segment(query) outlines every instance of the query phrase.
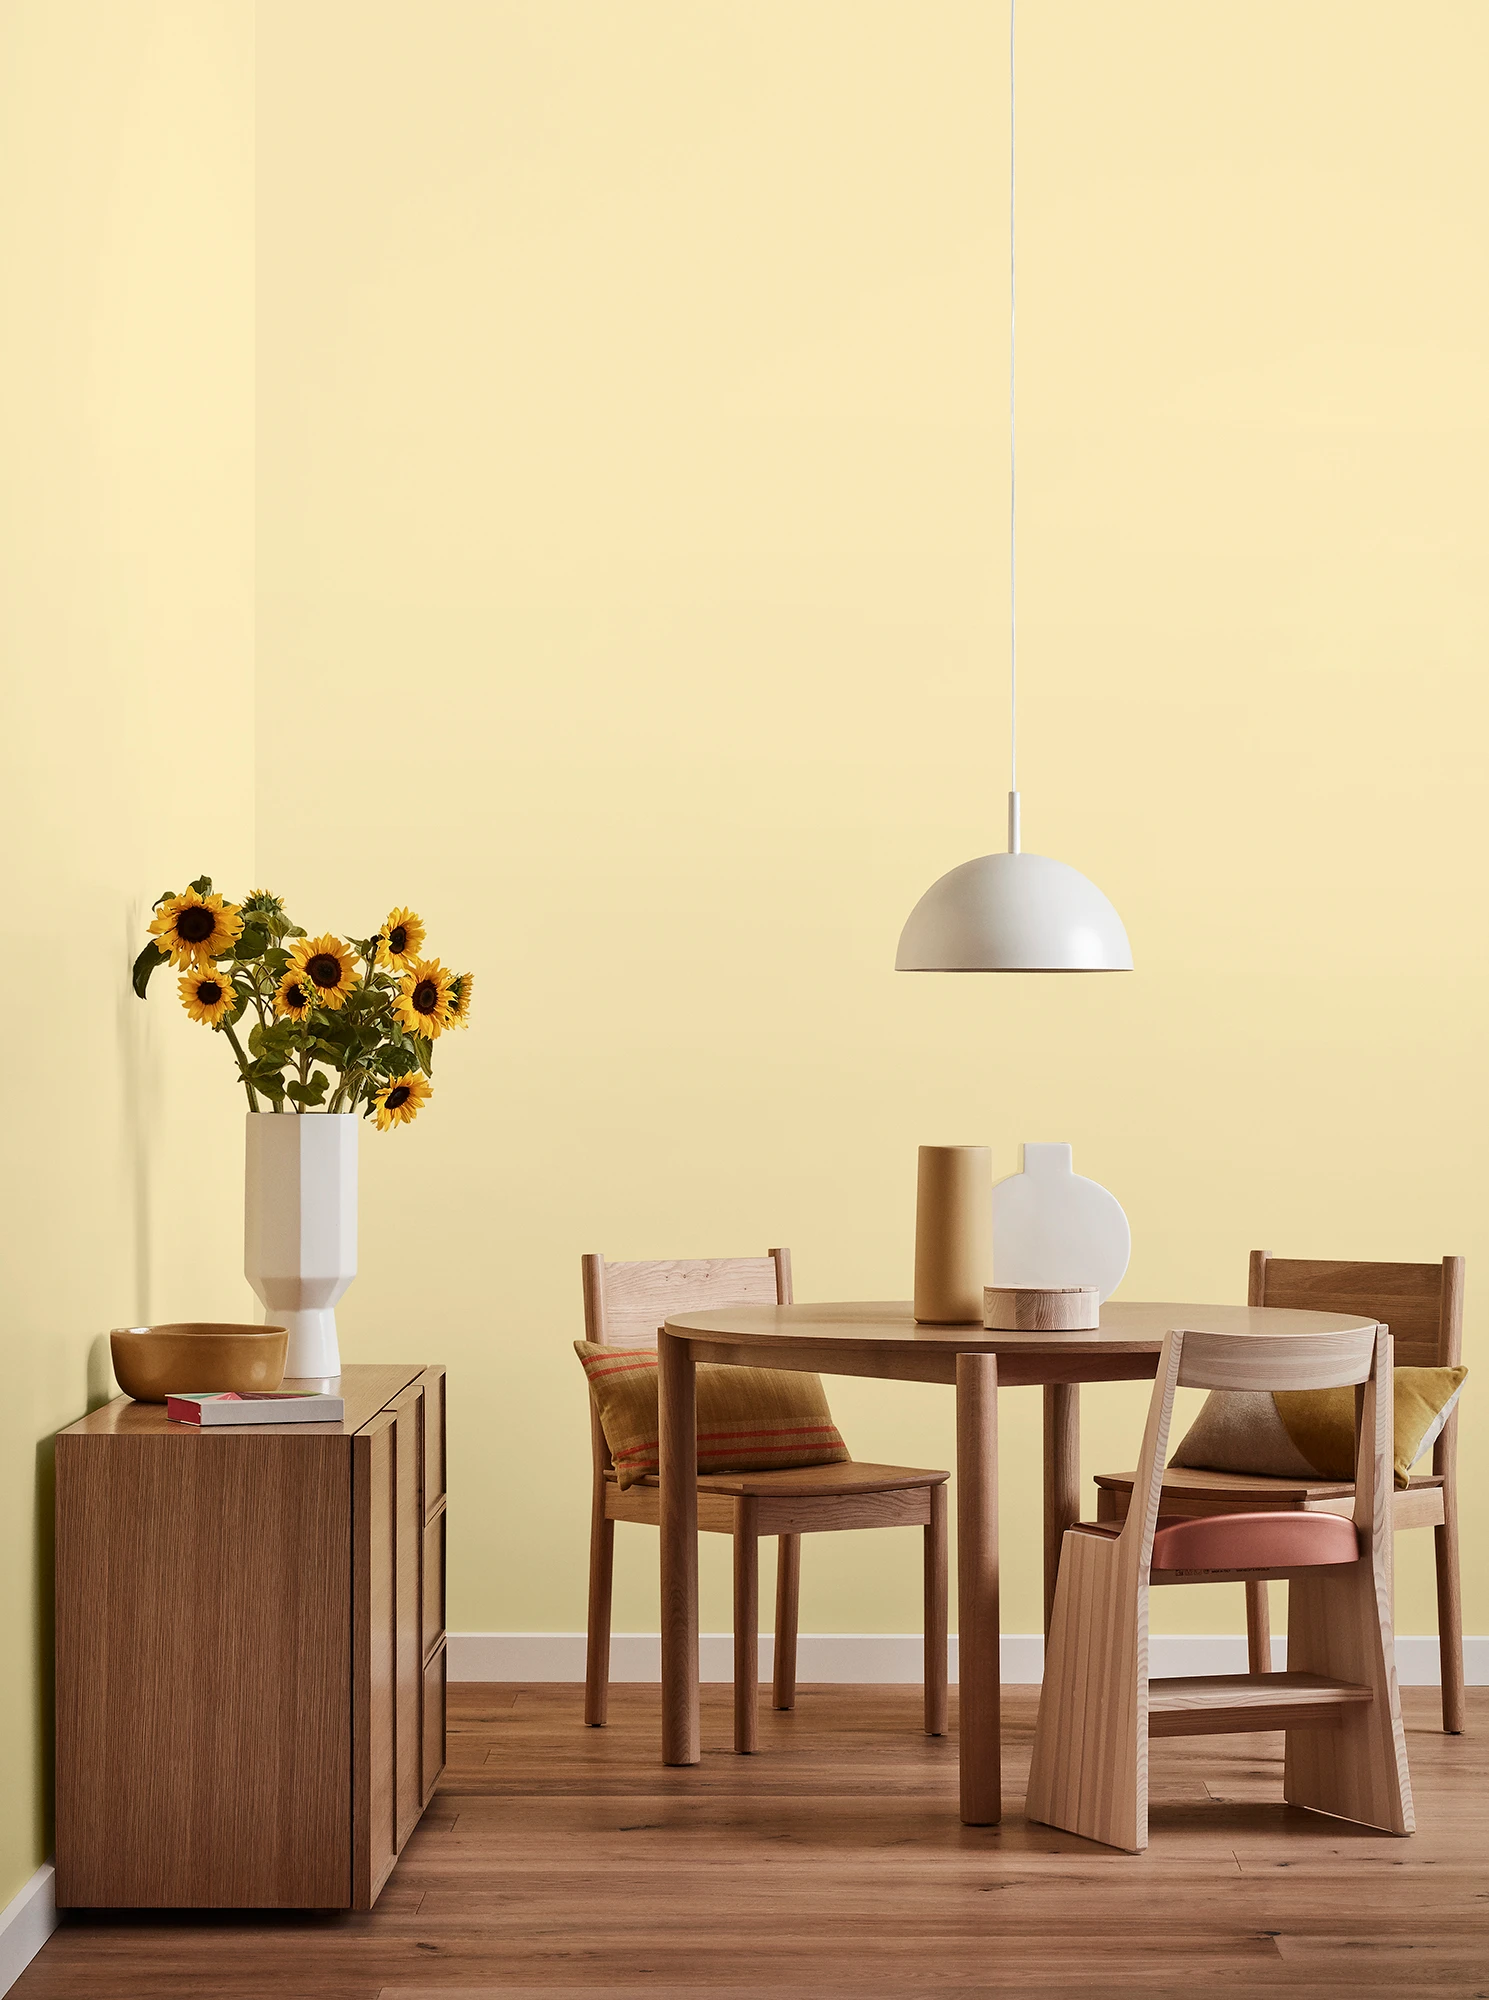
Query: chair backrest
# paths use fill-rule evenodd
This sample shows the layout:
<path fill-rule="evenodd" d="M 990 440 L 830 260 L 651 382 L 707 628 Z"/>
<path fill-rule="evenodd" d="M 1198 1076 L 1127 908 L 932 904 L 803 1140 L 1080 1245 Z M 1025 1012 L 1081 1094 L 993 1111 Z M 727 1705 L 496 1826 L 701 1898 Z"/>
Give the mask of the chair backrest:
<path fill-rule="evenodd" d="M 1394 1393 L 1391 1334 L 1378 1323 L 1360 1329 L 1282 1336 L 1175 1330 L 1165 1336 L 1126 1519 L 1119 1538 L 1146 1576 L 1157 1522 L 1175 1389 L 1181 1387 L 1253 1391 L 1321 1389 L 1355 1385 L 1355 1526 L 1362 1531 L 1362 1552 L 1367 1552 L 1374 1534 L 1389 1534 L 1389 1511 L 1393 1480 Z"/>
<path fill-rule="evenodd" d="M 591 1253 L 582 1258 L 586 1332 L 589 1342 L 626 1348 L 655 1347 L 660 1326 L 671 1315 L 744 1304 L 792 1304 L 791 1261 L 789 1249 L 773 1248 L 762 1257 L 649 1261 L 607 1264 L 602 1255 Z"/>
<path fill-rule="evenodd" d="M 1460 1361 L 1465 1259 L 1449 1255 L 1436 1264 L 1387 1263 L 1278 1258 L 1265 1251 L 1251 1252 L 1248 1304 L 1367 1315 L 1388 1326 L 1393 1337 L 1395 1366 L 1448 1366 Z"/>

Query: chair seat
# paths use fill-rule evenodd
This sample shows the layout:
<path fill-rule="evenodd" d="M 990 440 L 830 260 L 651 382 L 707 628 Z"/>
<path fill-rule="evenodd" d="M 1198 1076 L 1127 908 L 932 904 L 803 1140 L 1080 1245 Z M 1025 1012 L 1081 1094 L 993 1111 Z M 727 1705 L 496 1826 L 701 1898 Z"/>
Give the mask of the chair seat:
<path fill-rule="evenodd" d="M 849 1461 L 833 1465 L 700 1475 L 697 1482 L 699 1492 L 734 1497 L 843 1496 L 905 1490 L 944 1484 L 950 1477 L 947 1471 Z M 660 1480 L 653 1474 L 632 1485 L 656 1489 Z M 608 1482 L 616 1480 L 613 1468 L 604 1474 Z"/>
<path fill-rule="evenodd" d="M 1336 1514 L 1291 1511 L 1222 1514 L 1179 1519 L 1157 1529 L 1153 1540 L 1152 1565 L 1153 1572 L 1259 1570 L 1320 1566 L 1357 1562 L 1359 1555 L 1358 1536 L 1352 1520 Z"/>

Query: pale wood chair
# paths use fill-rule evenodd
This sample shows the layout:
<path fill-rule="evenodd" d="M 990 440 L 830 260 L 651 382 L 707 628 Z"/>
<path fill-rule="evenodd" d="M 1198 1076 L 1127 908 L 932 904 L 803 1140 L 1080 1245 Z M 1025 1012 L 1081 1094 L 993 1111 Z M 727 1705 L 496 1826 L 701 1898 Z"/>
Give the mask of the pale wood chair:
<path fill-rule="evenodd" d="M 946 1734 L 948 1599 L 946 1471 L 851 1462 L 798 1469 L 701 1475 L 698 1479 L 700 1530 L 730 1534 L 734 1543 L 734 1723 L 736 1752 L 751 1753 L 757 1748 L 758 1546 L 761 1535 L 778 1535 L 773 1706 L 786 1711 L 795 1705 L 801 1533 L 915 1525 L 924 1527 L 925 1649 L 924 1730 L 933 1737 Z M 792 1303 L 790 1251 L 779 1247 L 758 1258 L 609 1263 L 598 1253 L 582 1257 L 586 1338 L 593 1343 L 632 1348 L 655 1348 L 659 1329 L 668 1316 L 738 1304 Z M 614 1527 L 619 1520 L 659 1526 L 659 1485 L 654 1476 L 621 1490 L 592 1404 L 593 1472 L 585 1713 L 587 1725 L 604 1726 L 608 1700 Z"/>
<path fill-rule="evenodd" d="M 1450 1255 L 1437 1264 L 1351 1262 L 1276 1258 L 1264 1251 L 1251 1252 L 1248 1299 L 1250 1305 L 1368 1314 L 1387 1326 L 1393 1335 L 1396 1366 L 1455 1366 L 1461 1358 L 1464 1258 Z M 1433 1527 L 1435 1538 L 1443 1730 L 1459 1734 L 1464 1726 L 1464 1674 L 1456 1480 L 1457 1413 L 1455 1409 L 1434 1445 L 1431 1474 L 1412 1475 L 1407 1489 L 1391 1494 L 1393 1528 Z M 1272 1509 L 1350 1514 L 1356 1497 L 1351 1483 L 1258 1477 L 1169 1466 L 1164 1474 L 1161 1517 Z M 1266 1584 L 1256 1581 L 1246 1591 L 1249 1664 L 1253 1671 L 1267 1671 L 1272 1654 Z M 1126 1514 L 1132 1474 L 1096 1476 L 1099 1520 L 1119 1520 Z"/>
<path fill-rule="evenodd" d="M 1063 1540 L 1026 1805 L 1028 1817 L 1134 1853 L 1147 1845 L 1148 1744 L 1151 1737 L 1285 1729 L 1284 1795 L 1289 1803 L 1403 1835 L 1415 1829 L 1391 1630 L 1392 1359 L 1390 1334 L 1378 1327 L 1298 1338 L 1174 1331 L 1164 1343 L 1125 1523 L 1080 1523 Z M 1256 1390 L 1332 1387 L 1357 1386 L 1355 1478 L 1351 1513 L 1231 1513 L 1158 1523 L 1175 1386 Z M 1289 1585 L 1289 1671 L 1152 1680 L 1148 1672 L 1148 1604 L 1151 1585 L 1280 1579 Z"/>

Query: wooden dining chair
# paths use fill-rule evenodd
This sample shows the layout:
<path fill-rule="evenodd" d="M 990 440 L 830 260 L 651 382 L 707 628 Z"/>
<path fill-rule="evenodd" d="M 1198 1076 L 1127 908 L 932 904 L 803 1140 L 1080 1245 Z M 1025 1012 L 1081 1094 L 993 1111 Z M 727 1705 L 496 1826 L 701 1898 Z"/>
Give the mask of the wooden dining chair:
<path fill-rule="evenodd" d="M 1250 1253 L 1249 1305 L 1372 1315 L 1392 1332 L 1397 1366 L 1440 1367 L 1457 1365 L 1461 1357 L 1464 1258 L 1450 1255 L 1437 1264 L 1380 1263 L 1276 1258 L 1264 1251 Z M 1443 1730 L 1459 1734 L 1464 1726 L 1464 1674 L 1456 1480 L 1457 1412 L 1454 1408 L 1434 1445 L 1431 1473 L 1411 1476 L 1407 1489 L 1391 1494 L 1391 1515 L 1395 1530 L 1431 1526 L 1435 1535 Z M 1165 1472 L 1160 1510 L 1162 1517 L 1268 1510 L 1349 1515 L 1356 1497 L 1350 1482 L 1267 1477 L 1170 1467 Z M 1267 1671 L 1272 1656 L 1266 1584 L 1256 1581 L 1246 1591 L 1249 1664 L 1253 1671 Z M 1126 1513 L 1133 1475 L 1097 1474 L 1098 1520 L 1121 1519 Z"/>
<path fill-rule="evenodd" d="M 758 1605 L 758 1542 L 763 1535 L 778 1536 L 773 1706 L 784 1711 L 795 1706 L 801 1534 L 914 1524 L 924 1528 L 924 1728 L 932 1736 L 945 1735 L 947 1724 L 948 1583 L 946 1471 L 851 1462 L 800 1468 L 699 1475 L 699 1530 L 730 1534 L 734 1545 L 734 1726 L 736 1751 L 749 1754 L 757 1748 Z M 779 1247 L 757 1258 L 608 1263 L 597 1253 L 582 1257 L 586 1339 L 594 1344 L 654 1350 L 661 1325 L 671 1315 L 734 1305 L 792 1303 L 790 1251 Z M 589 1726 L 603 1726 L 607 1717 L 614 1530 L 618 1520 L 659 1526 L 659 1481 L 652 1475 L 621 1490 L 592 1404 L 593 1470 L 585 1714 Z"/>
<path fill-rule="evenodd" d="M 1076 1525 L 1064 1535 L 1026 1804 L 1028 1817 L 1127 1851 L 1142 1851 L 1148 1840 L 1147 1784 L 1150 1737 L 1285 1730 L 1284 1797 L 1292 1804 L 1403 1835 L 1415 1829 L 1391 1629 L 1392 1337 L 1377 1327 L 1295 1337 L 1174 1331 L 1164 1342 L 1126 1521 Z M 1354 1500 L 1349 1514 L 1295 1510 L 1196 1516 L 1158 1523 L 1165 1455 L 1176 1386 L 1253 1390 L 1326 1388 L 1356 1383 Z M 1288 1672 L 1149 1679 L 1148 1612 L 1151 1585 L 1286 1580 L 1290 1591 Z"/>

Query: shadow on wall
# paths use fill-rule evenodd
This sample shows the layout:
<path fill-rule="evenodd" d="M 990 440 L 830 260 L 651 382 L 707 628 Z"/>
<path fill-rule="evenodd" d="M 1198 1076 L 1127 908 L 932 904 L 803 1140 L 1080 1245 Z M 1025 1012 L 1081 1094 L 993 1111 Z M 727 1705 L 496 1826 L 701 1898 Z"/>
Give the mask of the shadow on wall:
<path fill-rule="evenodd" d="M 36 1768 L 36 1815 L 43 1829 L 45 1853 L 51 1854 L 53 1843 L 54 1717 L 54 1548 L 55 1442 L 50 1435 L 36 1445 L 35 1573 L 37 1581 L 37 1614 L 34 1621 L 41 1753 Z M 92 1352 L 89 1358 L 90 1381 L 92 1374 Z"/>

